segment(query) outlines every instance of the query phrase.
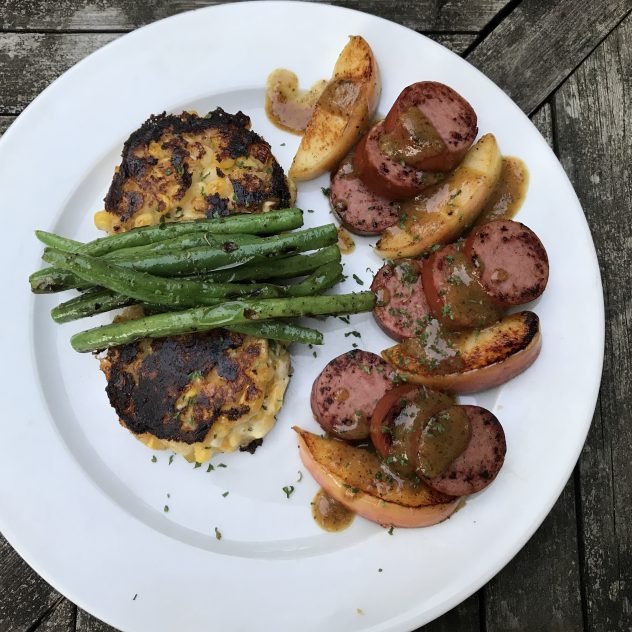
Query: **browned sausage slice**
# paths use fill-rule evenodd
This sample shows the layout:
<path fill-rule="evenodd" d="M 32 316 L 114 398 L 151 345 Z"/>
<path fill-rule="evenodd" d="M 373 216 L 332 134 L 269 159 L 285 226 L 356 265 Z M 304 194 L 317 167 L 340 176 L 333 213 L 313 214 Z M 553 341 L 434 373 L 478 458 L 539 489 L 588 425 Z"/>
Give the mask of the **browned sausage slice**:
<path fill-rule="evenodd" d="M 548 282 L 549 266 L 547 253 L 541 241 L 533 231 L 519 222 L 508 220 L 498 220 L 481 225 L 467 239 L 465 245 L 465 253 L 475 266 L 482 285 L 488 295 L 503 306 L 520 305 L 534 300 L 543 293 Z"/>
<path fill-rule="evenodd" d="M 349 155 L 342 162 L 331 180 L 330 200 L 334 212 L 343 226 L 352 232 L 361 235 L 377 235 L 397 222 L 399 217 L 399 204 L 377 195 L 370 191 L 354 171 L 352 159 Z"/>
<path fill-rule="evenodd" d="M 436 477 L 424 479 L 429 486 L 438 491 L 453 496 L 463 496 L 480 491 L 490 484 L 496 477 L 504 462 L 506 451 L 506 442 L 503 429 L 497 418 L 489 411 L 481 407 L 470 405 L 463 405 L 470 422 L 471 438 L 463 453 L 454 460 L 443 473 Z"/>
<path fill-rule="evenodd" d="M 420 270 L 417 262 L 413 260 L 401 260 L 393 264 L 387 263 L 376 274 L 371 285 L 371 289 L 376 295 L 377 299 L 373 314 L 378 324 L 386 334 L 398 341 L 414 336 L 422 332 L 427 324 L 430 311 L 424 290 Z"/>
<path fill-rule="evenodd" d="M 381 151 L 379 143 L 383 130 L 383 121 L 373 127 L 360 141 L 356 149 L 353 160 L 354 169 L 370 191 L 382 197 L 393 200 L 401 200 L 410 199 L 441 179 L 442 176 L 417 170 L 400 162 L 395 161 L 389 158 Z"/>
<path fill-rule="evenodd" d="M 422 263 L 422 280 L 431 313 L 449 330 L 459 330 L 475 328 L 483 328 L 499 320 L 501 309 L 488 295 L 478 279 L 473 266 L 461 251 L 461 244 L 450 244 L 433 253 Z"/>
<path fill-rule="evenodd" d="M 388 113 L 384 122 L 384 131 L 391 137 L 393 146 L 404 148 L 401 158 L 407 164 L 419 170 L 444 172 L 452 170 L 459 164 L 477 136 L 477 116 L 471 105 L 458 93 L 446 85 L 436 82 L 419 82 L 409 86 L 403 90 Z"/>
<path fill-rule="evenodd" d="M 319 423 L 326 432 L 347 440 L 356 440 L 368 438 L 370 430 L 370 420 L 377 403 L 393 385 L 390 378 L 392 370 L 388 364 L 376 354 L 361 350 L 352 350 L 337 357 L 328 363 L 313 384 L 310 401 L 313 413 Z"/>

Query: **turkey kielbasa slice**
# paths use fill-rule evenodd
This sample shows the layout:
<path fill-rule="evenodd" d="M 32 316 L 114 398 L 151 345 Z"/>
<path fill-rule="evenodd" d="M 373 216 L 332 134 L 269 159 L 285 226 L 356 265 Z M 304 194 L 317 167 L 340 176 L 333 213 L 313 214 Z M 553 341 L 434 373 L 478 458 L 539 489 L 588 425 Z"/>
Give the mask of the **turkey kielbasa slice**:
<path fill-rule="evenodd" d="M 415 169 L 434 172 L 448 172 L 459 164 L 474 141 L 478 132 L 476 114 L 469 102 L 453 89 L 442 83 L 426 81 L 413 84 L 403 90 L 388 113 L 384 122 L 385 135 L 382 141 L 382 147 L 388 155 L 397 160 L 401 160 Z"/>
<path fill-rule="evenodd" d="M 465 449 L 448 467 L 444 472 L 433 478 L 424 478 L 425 482 L 436 491 L 454 496 L 463 496 L 480 491 L 489 485 L 496 477 L 504 462 L 506 451 L 506 443 L 504 431 L 498 419 L 489 411 L 481 407 L 464 404 L 463 408 L 469 419 L 471 431 L 471 437 Z"/>
<path fill-rule="evenodd" d="M 464 253 L 474 266 L 483 288 L 494 301 L 505 307 L 527 303 L 539 297 L 544 291 L 548 281 L 549 269 L 548 256 L 542 243 L 535 233 L 523 224 L 512 220 L 497 220 L 482 225 L 472 232 L 465 242 Z"/>
<path fill-rule="evenodd" d="M 381 358 L 373 353 L 357 349 L 344 353 L 330 361 L 316 379 L 312 388 L 310 402 L 313 413 L 317 421 L 326 432 L 345 440 L 358 440 L 368 438 L 370 431 L 370 421 L 377 403 L 393 385 L 391 380 L 392 368 Z"/>
<path fill-rule="evenodd" d="M 370 191 L 355 172 L 353 166 L 352 157 L 348 156 L 342 162 L 331 180 L 330 199 L 334 212 L 343 226 L 355 234 L 364 235 L 377 235 L 397 222 L 399 217 L 399 205 L 395 202 L 380 196 Z"/>
<path fill-rule="evenodd" d="M 418 170 L 400 161 L 393 160 L 384 154 L 380 148 L 380 139 L 383 133 L 383 121 L 373 127 L 359 142 L 354 154 L 353 163 L 355 171 L 370 191 L 384 198 L 398 201 L 412 198 L 444 177 L 440 174 L 435 174 Z"/>
<path fill-rule="evenodd" d="M 401 260 L 395 263 L 386 263 L 376 274 L 371 285 L 371 289 L 376 295 L 376 305 L 373 310 L 373 314 L 378 324 L 387 335 L 399 341 L 412 337 L 423 331 L 431 314 L 427 299 L 425 294 L 418 262 L 414 260 Z"/>

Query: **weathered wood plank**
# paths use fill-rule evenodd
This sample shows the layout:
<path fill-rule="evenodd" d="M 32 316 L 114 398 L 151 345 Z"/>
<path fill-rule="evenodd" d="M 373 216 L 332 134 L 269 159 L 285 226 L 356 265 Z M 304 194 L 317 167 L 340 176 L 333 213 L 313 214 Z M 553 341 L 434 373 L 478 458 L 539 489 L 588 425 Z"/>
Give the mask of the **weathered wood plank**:
<path fill-rule="evenodd" d="M 15 119 L 17 117 L 11 116 L 0 116 L 0 136 L 4 133 Z"/>
<path fill-rule="evenodd" d="M 13 549 L 5 539 L 0 535 L 0 631 L 5 632 L 23 632 L 35 623 L 43 619 L 63 598 L 32 570 Z"/>
<path fill-rule="evenodd" d="M 446 33 L 430 33 L 426 35 L 441 44 L 456 53 L 461 55 L 472 45 L 476 38 L 476 35 L 471 33 L 454 33 L 450 34 Z"/>
<path fill-rule="evenodd" d="M 480 607 L 479 594 L 477 593 L 441 617 L 417 630 L 416 632 L 478 632 L 481 630 L 480 621 Z"/>
<path fill-rule="evenodd" d="M 17 114 L 49 84 L 66 70 L 90 53 L 119 36 L 118 34 L 92 33 L 4 33 L 0 33 L 0 85 L 4 86 L 0 94 L 0 112 Z M 457 53 L 461 53 L 470 45 L 474 38 L 471 34 L 434 34 L 430 36 Z M 33 65 L 33 59 L 37 59 L 38 63 Z"/>
<path fill-rule="evenodd" d="M 601 269 L 606 305 L 606 337 L 604 370 L 599 402 L 587 443 L 580 460 L 580 500 L 583 542 L 583 576 L 586 599 L 587 631 L 632 630 L 632 469 L 629 464 L 632 451 L 632 428 L 629 411 L 632 400 L 632 212 L 632 147 L 629 122 L 630 106 L 632 100 L 632 17 L 628 17 L 600 46 L 557 93 L 554 102 L 559 154 L 581 200 L 593 233 Z"/>
<path fill-rule="evenodd" d="M 580 590 L 580 576 L 573 478 L 572 477 L 553 509 L 535 535 L 513 560 L 485 588 L 485 618 L 487 632 L 504 632 L 530 630 L 545 630 L 549 632 L 578 632 L 582 630 L 582 608 Z"/>
<path fill-rule="evenodd" d="M 480 69 L 508 93 L 526 113 L 534 112 L 632 8 L 632 0 L 558 0 L 554 2 L 546 0 L 523 0 L 511 14 L 503 21 L 467 56 L 468 60 Z"/>
<path fill-rule="evenodd" d="M 76 628 L 76 632 L 118 632 L 117 629 L 104 623 L 78 607 L 77 609 Z"/>
<path fill-rule="evenodd" d="M 220 3 L 212 0 L 156 0 L 152 2 L 131 2 L 127 0 L 58 0 L 54 2 L 47 0 L 0 0 L 0 30 L 60 30 L 123 31 L 130 30 L 159 19 L 185 11 Z M 402 24 L 417 30 L 460 31 L 478 32 L 500 11 L 508 4 L 507 0 L 337 0 L 330 4 L 361 10 Z"/>
<path fill-rule="evenodd" d="M 116 38 L 117 34 L 26 34 L 0 33 L 0 99 L 0 113 L 5 114 L 18 114 L 36 96 L 56 78 L 70 67 L 90 53 Z"/>
<path fill-rule="evenodd" d="M 66 599 L 62 599 L 60 603 L 44 618 L 40 624 L 35 627 L 29 628 L 29 632 L 75 632 L 76 606 Z"/>

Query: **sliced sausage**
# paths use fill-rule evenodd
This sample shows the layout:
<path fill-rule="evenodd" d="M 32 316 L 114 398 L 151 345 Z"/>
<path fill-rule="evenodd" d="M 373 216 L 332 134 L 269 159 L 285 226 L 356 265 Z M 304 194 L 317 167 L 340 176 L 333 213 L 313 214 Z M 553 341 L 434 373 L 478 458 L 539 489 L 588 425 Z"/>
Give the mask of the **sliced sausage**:
<path fill-rule="evenodd" d="M 370 421 L 377 403 L 393 385 L 390 378 L 392 370 L 384 360 L 375 354 L 361 350 L 352 350 L 337 357 L 328 363 L 313 384 L 310 401 L 313 413 L 318 422 L 326 432 L 347 440 L 357 440 L 367 438 L 370 432 Z"/>
<path fill-rule="evenodd" d="M 533 231 L 521 223 L 510 220 L 496 220 L 478 227 L 466 240 L 464 252 L 474 265 L 482 286 L 491 298 L 503 306 L 519 305 L 532 301 L 543 293 L 548 282 L 549 266 L 547 253 L 541 241 Z"/>
<path fill-rule="evenodd" d="M 498 419 L 489 411 L 481 407 L 470 405 L 463 405 L 470 422 L 471 434 L 470 440 L 464 451 L 448 467 L 442 474 L 433 478 L 425 478 L 426 483 L 437 491 L 454 496 L 463 496 L 480 491 L 491 483 L 495 478 L 503 465 L 506 453 L 506 443 L 504 431 Z"/>
<path fill-rule="evenodd" d="M 471 105 L 459 94 L 451 88 L 439 82 L 419 82 L 409 86 L 403 90 L 388 113 L 384 122 L 384 132 L 391 136 L 394 144 L 405 148 L 401 160 L 418 170 L 446 172 L 451 170 L 459 164 L 477 136 L 477 116 Z"/>
<path fill-rule="evenodd" d="M 352 232 L 361 235 L 377 235 L 397 222 L 399 217 L 399 205 L 395 202 L 377 195 L 370 191 L 354 171 L 352 157 L 348 156 L 342 162 L 331 180 L 330 200 L 334 212 L 343 226 Z"/>
<path fill-rule="evenodd" d="M 479 280 L 473 266 L 462 252 L 460 244 L 450 244 L 433 253 L 422 263 L 422 282 L 431 312 L 445 327 L 451 330 L 459 330 L 485 327 L 497 321 L 501 314 L 501 309 L 488 295 Z"/>
<path fill-rule="evenodd" d="M 391 200 L 401 200 L 410 199 L 441 179 L 439 175 L 417 170 L 403 163 L 392 160 L 383 153 L 380 148 L 380 138 L 383 132 L 383 121 L 373 127 L 359 142 L 354 155 L 353 161 L 354 169 L 369 190 L 378 195 Z"/>
<path fill-rule="evenodd" d="M 414 260 L 401 260 L 393 264 L 388 263 L 381 267 L 375 276 L 371 285 L 371 289 L 376 295 L 377 299 L 373 314 L 378 324 L 386 334 L 398 341 L 412 337 L 422 332 L 427 324 L 428 318 L 431 313 L 424 291 L 421 274 L 418 262 Z"/>

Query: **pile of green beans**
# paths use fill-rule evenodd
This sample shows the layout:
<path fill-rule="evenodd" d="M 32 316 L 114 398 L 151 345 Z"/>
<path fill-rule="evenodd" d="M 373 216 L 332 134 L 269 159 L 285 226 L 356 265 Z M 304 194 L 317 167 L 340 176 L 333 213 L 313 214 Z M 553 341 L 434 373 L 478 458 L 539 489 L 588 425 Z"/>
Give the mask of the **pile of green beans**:
<path fill-rule="evenodd" d="M 77 334 L 70 339 L 73 348 L 81 352 L 95 351 L 145 338 L 162 337 L 209 330 L 220 327 L 250 335 L 306 344 L 323 344 L 322 332 L 287 321 L 299 316 L 345 314 L 371 310 L 374 304 L 374 295 L 370 292 L 321 296 L 343 278 L 336 228 L 333 224 L 300 230 L 303 222 L 302 210 L 295 208 L 250 215 L 235 215 L 224 218 L 176 223 L 141 228 L 83 243 L 44 231 L 36 231 L 37 238 L 46 246 L 42 259 L 51 266 L 30 275 L 29 280 L 33 293 L 49 293 L 76 288 L 82 292 L 52 309 L 52 317 L 56 322 L 63 323 L 133 305 L 141 305 L 146 316 L 95 328 Z M 282 281 L 305 277 L 291 284 Z"/>

